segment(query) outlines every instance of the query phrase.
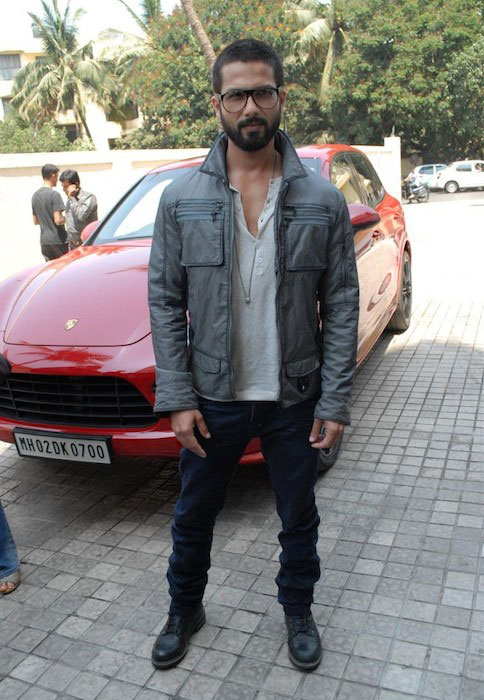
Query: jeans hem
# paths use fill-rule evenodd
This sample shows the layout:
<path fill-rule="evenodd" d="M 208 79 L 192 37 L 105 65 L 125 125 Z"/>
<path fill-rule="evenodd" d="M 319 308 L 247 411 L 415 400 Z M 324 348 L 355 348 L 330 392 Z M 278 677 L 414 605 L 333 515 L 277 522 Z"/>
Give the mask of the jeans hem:
<path fill-rule="evenodd" d="M 18 563 L 12 568 L 12 567 L 8 569 L 4 572 L 0 570 L 0 580 L 4 579 L 11 575 L 11 574 L 15 573 L 20 570 L 20 562 L 16 562 Z"/>

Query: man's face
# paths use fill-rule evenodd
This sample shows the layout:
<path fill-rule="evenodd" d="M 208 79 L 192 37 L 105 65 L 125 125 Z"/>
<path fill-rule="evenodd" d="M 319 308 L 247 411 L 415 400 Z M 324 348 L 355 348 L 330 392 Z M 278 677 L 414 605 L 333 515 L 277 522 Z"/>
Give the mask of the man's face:
<path fill-rule="evenodd" d="M 228 112 L 222 103 L 219 96 L 212 97 L 212 102 L 218 114 L 222 126 L 229 139 L 238 147 L 246 151 L 257 151 L 268 145 L 278 130 L 281 118 L 281 113 L 285 100 L 285 93 L 281 90 L 275 106 L 268 109 L 261 108 L 254 101 L 251 95 L 246 104 L 239 112 Z M 277 87 L 272 66 L 262 61 L 246 62 L 237 61 L 226 64 L 222 69 L 222 84 L 221 95 L 233 89 L 252 89 L 262 87 Z"/>
<path fill-rule="evenodd" d="M 80 186 L 79 183 L 72 183 L 67 180 L 65 180 L 61 182 L 64 193 L 69 196 L 71 196 L 78 192 Z"/>

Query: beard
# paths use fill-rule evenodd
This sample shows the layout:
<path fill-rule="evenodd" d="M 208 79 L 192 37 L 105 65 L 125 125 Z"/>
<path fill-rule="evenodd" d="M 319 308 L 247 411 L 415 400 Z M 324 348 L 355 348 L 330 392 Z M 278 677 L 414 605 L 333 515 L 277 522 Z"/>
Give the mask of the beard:
<path fill-rule="evenodd" d="M 236 146 L 245 151 L 251 152 L 263 149 L 273 138 L 279 128 L 281 117 L 281 112 L 277 115 L 272 123 L 270 123 L 262 117 L 255 117 L 242 120 L 234 126 L 227 121 L 221 111 L 220 116 L 222 126 L 227 136 Z M 260 125 L 265 128 L 261 131 L 254 131 L 248 132 L 245 136 L 242 132 L 243 127 L 251 125 Z"/>

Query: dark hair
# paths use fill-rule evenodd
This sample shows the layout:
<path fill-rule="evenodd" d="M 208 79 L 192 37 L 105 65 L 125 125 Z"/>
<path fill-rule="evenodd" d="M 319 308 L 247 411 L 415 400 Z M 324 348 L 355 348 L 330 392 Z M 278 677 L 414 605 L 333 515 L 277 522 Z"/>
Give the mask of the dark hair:
<path fill-rule="evenodd" d="M 61 173 L 60 177 L 60 181 L 62 182 L 66 181 L 72 184 L 76 184 L 76 185 L 80 184 L 80 179 L 77 171 L 70 169 L 66 169 Z"/>
<path fill-rule="evenodd" d="M 278 87 L 282 86 L 284 82 L 284 71 L 282 62 L 280 57 L 273 47 L 259 40 L 247 38 L 238 40 L 225 47 L 218 56 L 214 64 L 212 71 L 212 79 L 213 89 L 215 93 L 220 93 L 222 88 L 222 67 L 228 63 L 239 61 L 244 62 L 261 61 L 266 63 L 273 68 L 276 85 Z"/>
<path fill-rule="evenodd" d="M 56 166 L 52 164 L 45 164 L 41 169 L 41 174 L 43 179 L 46 180 L 48 179 L 59 172 L 59 168 Z"/>

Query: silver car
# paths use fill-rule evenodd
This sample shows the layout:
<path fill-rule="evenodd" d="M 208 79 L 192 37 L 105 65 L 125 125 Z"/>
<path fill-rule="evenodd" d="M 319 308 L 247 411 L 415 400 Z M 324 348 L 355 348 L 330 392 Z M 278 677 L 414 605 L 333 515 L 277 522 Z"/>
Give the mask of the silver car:
<path fill-rule="evenodd" d="M 416 166 L 412 172 L 419 178 L 419 183 L 428 185 L 429 189 L 433 189 L 436 185 L 436 177 L 439 172 L 447 168 L 447 164 L 421 164 L 423 165 Z"/>

